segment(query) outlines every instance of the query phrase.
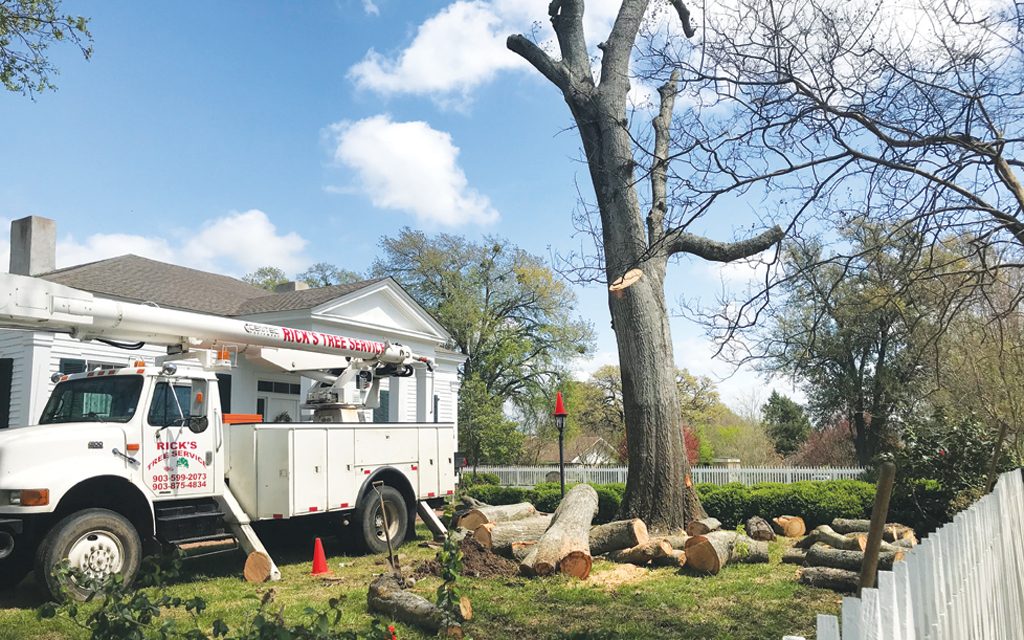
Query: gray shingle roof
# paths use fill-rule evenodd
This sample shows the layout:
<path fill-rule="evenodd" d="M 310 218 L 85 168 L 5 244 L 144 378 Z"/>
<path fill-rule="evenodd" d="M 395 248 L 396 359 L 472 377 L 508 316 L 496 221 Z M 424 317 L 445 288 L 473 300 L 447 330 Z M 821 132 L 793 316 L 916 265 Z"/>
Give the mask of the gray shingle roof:
<path fill-rule="evenodd" d="M 381 281 L 385 278 L 382 278 L 358 282 L 289 292 L 276 293 L 267 295 L 265 291 L 262 297 L 247 300 L 242 303 L 235 315 L 247 315 L 266 312 L 280 311 L 312 308 Z"/>
<path fill-rule="evenodd" d="M 161 262 L 131 254 L 53 271 L 39 276 L 53 282 L 103 295 L 143 302 L 153 302 L 164 307 L 228 316 L 274 311 L 292 310 L 310 308 L 369 285 L 378 280 L 276 294 L 231 277 Z"/>

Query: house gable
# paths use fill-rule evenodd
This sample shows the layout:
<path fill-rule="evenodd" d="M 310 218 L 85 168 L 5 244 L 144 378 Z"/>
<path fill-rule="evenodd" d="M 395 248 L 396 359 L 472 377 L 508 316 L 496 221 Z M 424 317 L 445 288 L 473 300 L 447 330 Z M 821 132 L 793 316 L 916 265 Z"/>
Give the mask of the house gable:
<path fill-rule="evenodd" d="M 424 309 L 393 280 L 388 278 L 315 307 L 311 311 L 313 319 L 328 323 L 340 321 L 353 326 L 376 330 L 389 329 L 397 333 L 411 335 L 436 343 L 445 343 L 452 339 L 450 334 Z"/>

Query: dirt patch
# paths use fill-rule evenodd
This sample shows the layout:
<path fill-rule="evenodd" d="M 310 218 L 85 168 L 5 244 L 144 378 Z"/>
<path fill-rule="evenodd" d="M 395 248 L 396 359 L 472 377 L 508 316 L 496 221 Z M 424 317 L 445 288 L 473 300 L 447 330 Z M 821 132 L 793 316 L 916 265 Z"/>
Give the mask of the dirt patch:
<path fill-rule="evenodd" d="M 459 544 L 463 555 L 463 564 L 462 575 L 468 577 L 481 577 L 486 578 L 509 577 L 515 576 L 519 574 L 518 564 L 514 561 L 496 554 L 485 548 L 476 541 L 470 538 L 466 538 Z M 435 558 L 419 563 L 414 572 L 415 577 L 436 576 L 441 575 L 441 567 Z"/>

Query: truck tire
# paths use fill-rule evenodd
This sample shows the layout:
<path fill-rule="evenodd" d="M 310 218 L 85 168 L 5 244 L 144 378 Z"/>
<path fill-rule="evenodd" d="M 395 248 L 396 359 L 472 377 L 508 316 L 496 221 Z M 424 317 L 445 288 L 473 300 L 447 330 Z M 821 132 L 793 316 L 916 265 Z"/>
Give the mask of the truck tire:
<path fill-rule="evenodd" d="M 371 488 L 366 493 L 361 503 L 355 511 L 353 523 L 356 527 L 358 542 L 366 550 L 373 553 L 386 553 L 388 549 L 387 541 L 385 537 L 380 497 L 375 489 Z M 409 525 L 408 508 L 400 492 L 391 486 L 382 486 L 380 490 L 383 497 L 388 523 L 392 547 L 397 548 L 406 538 Z"/>
<path fill-rule="evenodd" d="M 132 524 L 122 515 L 106 509 L 93 508 L 77 512 L 59 521 L 48 533 L 41 544 L 36 557 L 36 579 L 52 598 L 57 599 L 61 597 L 61 585 L 51 570 L 66 559 L 71 566 L 94 578 L 102 578 L 118 573 L 129 583 L 135 576 L 141 563 L 142 545 L 139 536 Z M 70 580 L 66 587 L 67 595 L 76 600 L 84 600 L 90 595 L 89 591 Z"/>

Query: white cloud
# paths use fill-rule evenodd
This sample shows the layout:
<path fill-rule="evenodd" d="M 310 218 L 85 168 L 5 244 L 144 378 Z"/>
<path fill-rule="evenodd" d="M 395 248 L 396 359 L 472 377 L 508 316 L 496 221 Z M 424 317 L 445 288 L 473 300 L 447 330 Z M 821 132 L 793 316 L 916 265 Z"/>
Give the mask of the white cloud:
<path fill-rule="evenodd" d="M 364 11 L 367 15 L 378 16 L 380 15 L 380 9 L 373 0 L 363 0 L 363 7 Z"/>
<path fill-rule="evenodd" d="M 472 90 L 490 81 L 501 71 L 519 69 L 535 73 L 519 56 L 508 50 L 505 43 L 508 36 L 516 32 L 535 36 L 543 48 L 553 50 L 553 35 L 547 16 L 547 0 L 457 0 L 420 24 L 408 47 L 390 56 L 371 49 L 348 73 L 358 87 L 384 95 L 408 94 L 432 96 L 445 105 L 454 96 L 464 105 Z M 584 17 L 584 29 L 591 48 L 607 37 L 620 3 L 616 0 L 595 0 L 588 3 Z"/>
<path fill-rule="evenodd" d="M 278 266 L 289 273 L 294 273 L 306 267 L 312 261 L 303 254 L 307 241 L 295 232 L 280 233 L 264 211 L 254 209 L 243 212 L 232 212 L 225 216 L 207 220 L 188 230 L 175 231 L 172 238 L 124 233 L 93 233 L 81 241 L 71 234 L 67 234 L 57 242 L 57 267 L 61 268 L 131 253 L 152 259 L 210 271 L 240 275 L 266 265 Z"/>
<path fill-rule="evenodd" d="M 580 381 L 587 381 L 593 373 L 602 366 L 610 365 L 619 366 L 618 355 L 616 351 L 598 351 L 591 356 L 586 358 L 579 358 L 573 361 L 572 366 L 572 374 L 574 379 Z"/>
<path fill-rule="evenodd" d="M 378 115 L 354 122 L 345 121 L 329 126 L 329 132 L 333 137 L 335 161 L 353 171 L 357 182 L 356 187 L 369 198 L 375 207 L 411 212 L 420 222 L 456 226 L 468 223 L 487 224 L 497 221 L 499 214 L 486 197 L 469 186 L 467 177 L 458 163 L 459 148 L 452 143 L 450 134 L 432 128 L 423 121 L 393 122 L 388 115 Z"/>

